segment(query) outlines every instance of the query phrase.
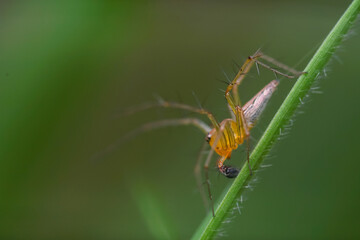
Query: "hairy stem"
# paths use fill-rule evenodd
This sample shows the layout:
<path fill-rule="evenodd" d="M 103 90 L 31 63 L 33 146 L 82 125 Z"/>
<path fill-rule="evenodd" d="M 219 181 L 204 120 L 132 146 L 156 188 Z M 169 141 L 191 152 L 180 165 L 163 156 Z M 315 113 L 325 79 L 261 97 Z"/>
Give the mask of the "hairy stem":
<path fill-rule="evenodd" d="M 303 102 L 302 100 L 306 95 L 317 77 L 329 61 L 337 47 L 342 41 L 343 37 L 348 31 L 360 10 L 360 0 L 354 0 L 333 28 L 321 45 L 304 70 L 307 74 L 301 76 L 294 85 L 292 89 L 275 115 L 250 156 L 250 164 L 252 169 L 257 169 L 261 162 L 277 139 L 281 131 L 293 115 L 295 111 Z M 254 175 L 250 176 L 247 163 L 242 168 L 238 176 L 217 205 L 214 218 L 210 212 L 203 221 L 195 233 L 192 239 L 212 239 L 216 234 L 223 221 L 232 208 L 236 200 L 239 196 L 245 185 Z"/>

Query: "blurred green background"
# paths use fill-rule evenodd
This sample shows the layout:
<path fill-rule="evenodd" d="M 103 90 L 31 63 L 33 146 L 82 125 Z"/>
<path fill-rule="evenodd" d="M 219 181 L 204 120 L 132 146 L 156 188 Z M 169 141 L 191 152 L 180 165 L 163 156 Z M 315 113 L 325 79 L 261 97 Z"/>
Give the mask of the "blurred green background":
<path fill-rule="evenodd" d="M 187 239 L 193 234 L 206 213 L 193 176 L 193 169 L 197 154 L 204 138 L 201 132 L 191 127 L 169 128 L 146 133 L 124 144 L 107 156 L 95 161 L 90 159 L 122 136 L 143 123 L 160 119 L 184 116 L 184 112 L 171 110 L 151 110 L 124 117 L 120 113 L 133 106 L 153 100 L 153 95 L 158 94 L 164 98 L 196 105 L 192 92 L 221 120 L 228 116 L 224 97 L 219 89 L 225 89 L 223 70 L 232 77 L 234 62 L 241 64 L 246 57 L 261 47 L 267 54 L 301 70 L 351 1 L 202 1 L 136 2 L 95 1 L 23 2 L 2 1 L 0 8 L 0 239 Z M 317 83 L 322 94 L 311 94 L 294 119 L 294 125 L 285 138 L 277 143 L 264 163 L 272 166 L 256 175 L 257 182 L 251 182 L 252 190 L 244 191 L 241 215 L 235 211 L 219 233 L 225 239 L 343 239 L 360 239 L 360 185 L 358 139 L 360 126 L 359 93 L 360 30 L 357 24 L 347 40 L 339 48 L 333 60 Z M 277 91 L 258 126 L 252 131 L 255 144 L 293 84 L 293 80 L 283 79 Z M 262 68 L 260 77 L 254 70 L 239 91 L 244 102 L 274 77 Z M 218 175 L 214 162 L 210 172 L 214 198 L 218 198 L 224 188 L 233 181 Z M 233 154 L 232 165 L 242 166 L 245 156 L 244 149 Z"/>

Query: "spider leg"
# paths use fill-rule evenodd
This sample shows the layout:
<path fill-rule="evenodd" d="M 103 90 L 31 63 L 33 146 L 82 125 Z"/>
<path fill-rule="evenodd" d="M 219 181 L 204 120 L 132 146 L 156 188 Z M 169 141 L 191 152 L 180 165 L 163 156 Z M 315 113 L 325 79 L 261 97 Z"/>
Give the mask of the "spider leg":
<path fill-rule="evenodd" d="M 240 69 L 238 74 L 235 78 L 232 83 L 230 83 L 225 93 L 225 97 L 227 101 L 230 108 L 235 116 L 236 123 L 237 127 L 237 135 L 242 139 L 238 142 L 245 140 L 247 141 L 247 160 L 249 168 L 250 174 L 252 174 L 252 172 L 249 160 L 250 143 L 249 140 L 250 133 L 249 129 L 248 124 L 243 111 L 241 107 L 241 103 L 238 95 L 237 88 L 237 80 L 239 80 L 239 84 L 245 76 L 241 74 L 248 72 L 253 64 L 254 63 L 253 58 L 249 57 L 244 64 Z M 218 167 L 220 171 L 226 176 L 231 178 L 237 176 L 238 170 L 234 168 L 223 165 L 223 163 L 226 159 L 226 156 L 224 159 L 220 159 L 218 163 Z M 234 86 L 236 86 L 236 93 L 235 97 L 238 99 L 234 100 L 230 93 Z M 260 55 L 256 55 L 256 57 L 260 57 Z"/>
<path fill-rule="evenodd" d="M 112 144 L 110 145 L 104 150 L 97 154 L 92 158 L 95 160 L 100 159 L 112 152 L 120 146 L 125 142 L 137 136 L 142 133 L 150 131 L 156 129 L 172 126 L 187 125 L 192 125 L 200 129 L 203 133 L 207 134 L 211 129 L 207 124 L 200 120 L 196 118 L 182 118 L 178 119 L 166 119 L 153 122 L 146 123 L 123 136 L 121 137 Z"/>
<path fill-rule="evenodd" d="M 194 174 L 196 181 L 197 187 L 201 195 L 205 208 L 206 209 L 208 209 L 209 205 L 208 200 L 206 196 L 204 191 L 202 178 L 201 169 L 201 164 L 203 157 L 204 152 L 207 148 L 208 147 L 208 143 L 205 141 L 204 141 L 201 148 L 197 158 L 196 164 L 194 168 Z"/>
<path fill-rule="evenodd" d="M 207 157 L 203 167 L 204 169 L 205 181 L 207 186 L 208 194 L 210 201 L 213 217 L 215 217 L 214 204 L 211 192 L 210 182 L 208 173 L 209 165 L 211 161 L 212 157 L 214 153 L 214 149 L 212 147 Z M 217 146 L 218 143 L 223 135 L 222 136 L 224 129 L 225 128 L 221 127 L 217 135 L 214 141 L 213 146 Z M 220 157 L 220 159 L 224 159 L 221 161 L 225 161 L 226 157 L 226 156 L 224 157 Z"/>
<path fill-rule="evenodd" d="M 237 109 L 239 111 L 239 115 L 241 116 L 242 125 L 241 126 L 244 132 L 244 139 L 246 140 L 247 144 L 247 161 L 249 169 L 250 175 L 252 175 L 252 171 L 249 160 L 250 154 L 250 131 L 247 120 L 246 119 L 245 115 L 241 107 L 238 106 Z"/>
<path fill-rule="evenodd" d="M 277 70 L 273 68 L 268 65 L 257 60 L 254 60 L 256 63 L 270 70 L 276 74 L 278 74 L 291 79 L 296 77 L 297 76 L 289 75 L 288 75 Z"/>
<path fill-rule="evenodd" d="M 211 192 L 210 182 L 208 172 L 210 162 L 214 153 L 213 148 L 208 155 L 206 159 L 205 163 L 203 167 L 204 169 L 205 181 L 207 186 L 208 194 L 208 198 L 209 196 L 212 211 L 213 217 L 215 217 L 214 206 L 214 204 Z"/>
<path fill-rule="evenodd" d="M 219 124 L 212 113 L 202 108 L 198 108 L 188 105 L 176 102 L 166 101 L 160 98 L 159 97 L 158 102 L 154 103 L 148 103 L 143 105 L 136 108 L 129 109 L 125 114 L 128 115 L 144 110 L 157 107 L 170 108 L 186 110 L 187 111 L 197 113 L 202 115 L 206 115 L 211 122 L 214 128 L 219 129 Z"/>
<path fill-rule="evenodd" d="M 248 57 L 244 64 L 241 66 L 237 74 L 233 80 L 229 85 L 226 91 L 226 92 L 230 92 L 232 90 L 233 95 L 234 99 L 234 104 L 237 105 L 241 105 L 241 104 L 238 92 L 238 87 L 241 83 L 245 77 L 247 73 L 248 73 L 255 62 L 256 59 L 261 57 L 262 55 L 263 54 L 259 51 L 258 51 L 252 56 Z M 231 106 L 230 107 L 233 109 Z"/>
<path fill-rule="evenodd" d="M 292 68 L 278 61 L 273 58 L 263 54 L 263 53 L 258 50 L 253 56 L 249 56 L 248 58 L 239 70 L 239 71 L 232 82 L 229 85 L 225 93 L 229 93 L 232 89 L 232 94 L 234 99 L 233 101 L 235 105 L 241 105 L 241 104 L 238 92 L 238 87 L 241 83 L 245 77 L 246 75 L 250 70 L 254 63 L 256 63 L 256 66 L 260 65 L 270 70 L 276 74 L 278 74 L 288 78 L 293 78 L 302 74 L 304 74 L 304 72 L 299 72 Z M 270 63 L 284 70 L 293 74 L 294 75 L 289 75 L 281 72 L 262 62 L 258 60 L 260 59 L 264 59 L 265 61 Z M 232 109 L 234 108 L 230 106 Z"/>
<path fill-rule="evenodd" d="M 295 76 L 299 76 L 303 74 L 304 74 L 304 72 L 300 72 L 284 64 L 269 56 L 264 54 L 262 54 L 261 58 L 270 63 L 282 69 L 295 75 Z"/>
<path fill-rule="evenodd" d="M 232 120 L 236 121 L 236 117 L 229 104 L 227 104 L 227 107 Z"/>
<path fill-rule="evenodd" d="M 220 129 L 220 126 L 218 122 L 212 113 L 204 109 L 200 108 L 196 108 L 192 106 L 180 103 L 161 100 L 160 102 L 159 100 L 160 107 L 171 108 L 181 109 L 197 113 L 202 115 L 206 115 L 211 122 L 216 131 L 222 134 L 223 134 L 223 130 Z M 222 138 L 218 139 L 221 141 L 224 146 L 225 144 L 224 139 Z"/>

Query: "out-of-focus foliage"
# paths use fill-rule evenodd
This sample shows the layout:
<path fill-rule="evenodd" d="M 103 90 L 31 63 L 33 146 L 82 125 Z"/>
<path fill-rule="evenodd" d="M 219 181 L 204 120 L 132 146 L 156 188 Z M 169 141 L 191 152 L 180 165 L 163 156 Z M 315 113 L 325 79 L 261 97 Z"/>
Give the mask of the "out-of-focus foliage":
<path fill-rule="evenodd" d="M 124 109 L 152 100 L 155 93 L 165 98 L 195 105 L 192 90 L 219 119 L 227 117 L 225 101 L 219 88 L 224 89 L 222 69 L 232 76 L 233 59 L 238 64 L 260 47 L 268 54 L 288 64 L 301 69 L 351 1 L 322 1 L 223 2 L 196 2 L 176 1 L 168 2 L 116 3 L 112 1 L 37 2 L 27 3 L 4 1 L 0 7 L 0 239 L 144 239 L 179 235 L 179 239 L 188 239 L 204 217 L 205 211 L 192 174 L 197 154 L 204 137 L 198 130 L 188 127 L 170 128 L 144 134 L 124 144 L 107 156 L 93 161 L 92 157 L 125 133 L 148 121 L 187 115 L 180 111 L 155 110 L 124 116 L 120 114 Z M 357 154 L 360 112 L 357 106 L 360 86 L 358 64 L 360 59 L 359 26 L 355 26 L 354 33 L 342 46 L 318 83 L 321 95 L 311 94 L 298 116 L 294 120 L 294 125 L 286 138 L 278 143 L 265 163 L 273 166 L 260 173 L 253 190 L 245 192 L 241 215 L 235 213 L 231 222 L 223 230 L 230 240 L 233 236 L 244 239 L 285 238 L 359 238 L 360 193 Z M 256 141 L 293 84 L 291 80 L 284 79 L 259 124 L 252 132 Z M 262 68 L 260 77 L 254 70 L 240 90 L 243 101 L 248 99 L 274 77 Z M 230 180 L 218 175 L 214 167 L 210 172 L 214 196 L 218 197 Z M 240 166 L 244 160 L 244 152 L 240 149 L 232 158 L 232 164 Z"/>

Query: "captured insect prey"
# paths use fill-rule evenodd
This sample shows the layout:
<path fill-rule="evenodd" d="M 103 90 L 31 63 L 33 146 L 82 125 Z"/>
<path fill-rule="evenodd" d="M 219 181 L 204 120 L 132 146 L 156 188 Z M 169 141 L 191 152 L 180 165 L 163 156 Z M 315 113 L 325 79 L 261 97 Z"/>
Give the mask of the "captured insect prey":
<path fill-rule="evenodd" d="M 203 166 L 204 175 L 213 216 L 214 216 L 214 209 L 208 174 L 208 169 L 214 152 L 219 156 L 217 162 L 217 167 L 220 173 L 228 178 L 234 178 L 239 174 L 239 169 L 231 166 L 225 165 L 225 161 L 231 157 L 232 151 L 237 149 L 240 144 L 246 143 L 246 158 L 249 171 L 252 175 L 252 170 L 249 162 L 251 129 L 255 126 L 259 118 L 279 83 L 277 76 L 280 75 L 287 78 L 293 78 L 304 73 L 299 72 L 258 51 L 253 55 L 248 57 L 245 62 L 240 68 L 236 76 L 228 85 L 225 92 L 225 96 L 231 117 L 220 122 L 216 120 L 213 114 L 202 107 L 198 108 L 188 105 L 180 103 L 168 101 L 158 98 L 157 102 L 143 105 L 137 108 L 133 108 L 126 113 L 130 114 L 147 109 L 156 107 L 180 109 L 206 116 L 211 123 L 211 127 L 200 119 L 192 118 L 166 119 L 145 124 L 121 138 L 119 142 L 109 147 L 106 151 L 110 151 L 117 145 L 143 132 L 165 127 L 169 126 L 188 125 L 193 125 L 202 131 L 205 135 L 205 140 L 201 152 L 198 157 L 194 171 L 197 184 L 199 188 L 204 202 L 208 206 L 208 200 L 202 188 L 201 164 L 202 160 L 202 154 L 208 145 L 212 148 L 207 157 Z M 275 74 L 275 79 L 270 82 L 245 104 L 242 105 L 239 97 L 238 88 L 254 64 L 258 67 L 261 66 L 271 71 Z M 281 72 L 273 67 L 284 70 L 286 73 Z"/>

